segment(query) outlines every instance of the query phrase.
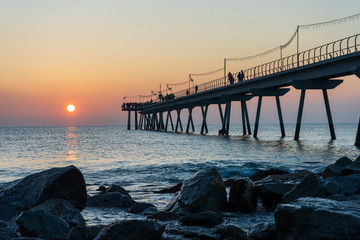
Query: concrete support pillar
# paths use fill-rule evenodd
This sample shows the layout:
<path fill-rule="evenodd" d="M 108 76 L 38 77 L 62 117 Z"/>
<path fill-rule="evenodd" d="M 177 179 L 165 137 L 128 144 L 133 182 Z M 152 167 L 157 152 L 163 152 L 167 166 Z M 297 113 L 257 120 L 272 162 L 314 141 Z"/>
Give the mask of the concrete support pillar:
<path fill-rule="evenodd" d="M 183 130 L 183 129 L 180 116 L 181 112 L 181 109 L 178 109 L 177 112 L 177 120 L 175 130 L 175 132 L 178 132 L 178 128 L 179 126 L 182 132 Z"/>
<path fill-rule="evenodd" d="M 300 129 L 302 116 L 304 103 L 305 97 L 306 89 L 302 89 L 301 92 L 300 100 L 299 105 L 297 120 L 295 134 L 294 140 L 299 140 Z"/>
<path fill-rule="evenodd" d="M 329 128 L 332 141 L 336 139 L 335 133 L 334 126 L 331 113 L 329 101 L 327 91 L 326 89 L 322 89 L 324 100 L 326 111 L 328 120 Z"/>
<path fill-rule="evenodd" d="M 255 123 L 254 132 L 253 136 L 256 138 L 257 136 L 259 121 L 261 108 L 262 100 L 262 96 L 259 96 L 258 99 L 258 103 L 256 117 Z"/>
<path fill-rule="evenodd" d="M 279 120 L 281 133 L 282 137 L 285 137 L 285 132 L 283 120 L 282 113 L 281 109 L 280 100 L 279 96 L 276 96 L 276 101 L 278 113 Z"/>
<path fill-rule="evenodd" d="M 136 110 L 134 111 L 135 119 L 135 130 L 139 129 L 138 128 L 138 115 Z"/>
<path fill-rule="evenodd" d="M 357 132 L 355 143 L 355 146 L 360 147 L 360 118 L 359 116 L 359 120 Z"/>
<path fill-rule="evenodd" d="M 131 111 L 128 111 L 128 116 L 127 129 L 130 130 L 131 130 L 131 122 L 130 124 L 131 116 Z"/>
<path fill-rule="evenodd" d="M 190 123 L 192 127 L 192 129 L 193 133 L 195 130 L 192 117 L 192 112 L 193 108 L 191 107 L 188 108 L 189 113 L 187 125 L 186 133 L 189 133 Z"/>
<path fill-rule="evenodd" d="M 204 129 L 206 133 L 208 133 L 208 129 L 206 119 L 208 109 L 208 105 L 205 105 L 205 107 L 203 106 L 201 106 L 202 113 L 203 119 L 201 129 L 201 134 L 204 134 Z"/>

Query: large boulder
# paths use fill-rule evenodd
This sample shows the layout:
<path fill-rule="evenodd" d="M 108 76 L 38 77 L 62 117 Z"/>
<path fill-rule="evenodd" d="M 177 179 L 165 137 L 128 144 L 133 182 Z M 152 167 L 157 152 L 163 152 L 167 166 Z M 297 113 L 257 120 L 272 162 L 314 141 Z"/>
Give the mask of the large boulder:
<path fill-rule="evenodd" d="M 87 206 L 90 207 L 104 207 L 106 208 L 111 207 L 124 208 L 128 208 L 134 205 L 136 202 L 127 196 L 122 194 L 118 192 L 108 192 L 110 193 L 99 194 L 88 198 L 87 202 Z"/>
<path fill-rule="evenodd" d="M 339 193 L 340 189 L 339 185 L 331 178 L 324 180 L 320 179 L 316 174 L 310 173 L 297 185 L 289 192 L 284 195 L 282 201 L 283 203 L 287 203 L 295 201 L 299 198 L 304 197 L 327 197 Z"/>
<path fill-rule="evenodd" d="M 221 224 L 223 220 L 222 216 L 214 212 L 210 211 L 206 211 L 204 212 L 196 213 L 187 215 L 182 217 L 179 219 L 182 224 L 187 225 L 191 225 L 208 226 L 212 226 Z"/>
<path fill-rule="evenodd" d="M 262 222 L 264 223 L 259 223 L 251 227 L 251 228 L 249 231 L 249 235 L 251 236 L 252 240 L 276 240 L 277 238 L 277 233 L 276 226 L 274 222 Z"/>
<path fill-rule="evenodd" d="M 179 217 L 176 213 L 165 211 L 161 211 L 157 212 L 153 214 L 148 216 L 147 219 L 153 219 L 157 220 L 162 221 L 177 220 Z"/>
<path fill-rule="evenodd" d="M 55 198 L 58 199 L 65 199 L 72 203 L 77 209 L 81 210 L 85 208 L 86 204 L 86 197 L 87 195 L 85 183 L 83 176 L 79 169 L 72 165 L 71 166 L 59 168 L 54 168 L 30 175 L 22 179 L 9 184 L 7 188 L 3 189 L 0 195 L 0 219 L 6 220 L 19 214 L 24 207 L 31 208 L 49 199 Z"/>
<path fill-rule="evenodd" d="M 270 183 L 263 183 L 256 185 L 256 191 L 260 197 L 263 207 L 268 210 L 273 209 L 282 199 L 285 193 L 286 193 L 292 190 L 295 186 L 295 184 L 291 183 L 272 182 Z"/>
<path fill-rule="evenodd" d="M 339 159 L 333 164 L 331 164 L 326 167 L 324 171 L 323 176 L 325 178 L 336 176 L 340 176 L 340 174 L 343 168 L 353 163 L 348 157 L 343 157 Z"/>
<path fill-rule="evenodd" d="M 355 174 L 360 174 L 360 161 L 355 161 L 354 163 L 350 164 L 343 168 L 342 169 L 340 174 L 341 176 L 345 176 Z"/>
<path fill-rule="evenodd" d="M 226 191 L 223 180 L 220 175 L 216 168 L 207 168 L 198 172 L 187 180 L 185 180 L 182 188 L 179 195 L 172 201 L 176 203 L 170 205 L 174 208 L 166 208 L 181 214 L 188 212 L 193 213 L 205 211 L 220 211 L 226 209 Z"/>
<path fill-rule="evenodd" d="M 34 237 L 48 239 L 55 239 L 57 240 L 66 239 L 67 233 L 69 229 L 69 225 L 62 219 L 54 215 L 43 210 L 37 210 L 33 211 L 29 210 L 21 213 L 17 219 L 16 218 L 16 222 L 22 237 Z"/>
<path fill-rule="evenodd" d="M 103 228 L 99 234 L 93 240 L 107 240 L 111 239 L 134 240 L 160 240 L 164 231 L 165 227 L 154 221 L 136 220 L 125 220 L 123 221 L 115 222 Z"/>
<path fill-rule="evenodd" d="M 319 198 L 301 198 L 296 202 L 288 204 L 280 204 L 274 214 L 279 240 L 287 240 L 291 239 L 304 240 L 335 239 L 340 240 L 359 239 L 360 225 L 360 205 L 349 202 L 340 202 L 332 200 Z"/>
<path fill-rule="evenodd" d="M 44 210 L 64 220 L 68 223 L 70 227 L 77 226 L 81 227 L 86 225 L 84 219 L 79 210 L 74 207 L 71 203 L 66 200 L 62 199 L 50 199 L 33 208 L 30 210 Z"/>
<path fill-rule="evenodd" d="M 250 212 L 256 209 L 257 205 L 257 200 L 255 192 L 255 184 L 249 179 L 237 179 L 233 184 L 230 189 L 229 198 L 229 210 L 231 211 L 235 211 Z"/>
<path fill-rule="evenodd" d="M 118 185 L 114 184 L 112 184 L 112 186 L 111 184 L 107 190 L 107 192 L 118 192 L 129 197 L 130 198 L 131 198 L 130 194 L 122 187 Z"/>

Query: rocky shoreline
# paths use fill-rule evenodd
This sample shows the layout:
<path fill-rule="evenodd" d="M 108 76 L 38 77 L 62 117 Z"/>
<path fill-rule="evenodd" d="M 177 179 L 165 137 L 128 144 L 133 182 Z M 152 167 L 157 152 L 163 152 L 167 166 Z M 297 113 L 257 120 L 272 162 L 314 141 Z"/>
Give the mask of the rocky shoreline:
<path fill-rule="evenodd" d="M 83 175 L 75 166 L 49 169 L 7 184 L 0 190 L 0 239 L 64 239 L 73 240 L 82 239 L 86 240 L 123 239 L 206 239 L 220 240 L 241 239 L 253 240 L 328 239 L 360 239 L 360 156 L 353 161 L 346 157 L 341 158 L 334 163 L 326 167 L 324 172 L 316 174 L 308 171 L 290 173 L 275 169 L 271 169 L 257 172 L 249 178 L 231 179 L 224 181 L 216 168 L 208 168 L 202 170 L 175 186 L 154 192 L 158 194 L 174 194 L 161 211 L 151 203 L 135 201 L 125 189 L 118 185 L 100 186 L 96 195 L 88 196 Z M 107 225 L 93 225 L 85 220 L 80 212 L 85 209 L 109 208 L 121 212 L 132 214 L 133 218 L 124 218 Z"/>

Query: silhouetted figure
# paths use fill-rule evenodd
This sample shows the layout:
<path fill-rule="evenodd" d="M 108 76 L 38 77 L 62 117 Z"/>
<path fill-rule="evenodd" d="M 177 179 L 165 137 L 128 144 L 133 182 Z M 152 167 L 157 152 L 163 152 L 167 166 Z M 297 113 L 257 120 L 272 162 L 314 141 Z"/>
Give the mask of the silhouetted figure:
<path fill-rule="evenodd" d="M 196 84 L 195 89 L 195 93 L 199 92 L 198 91 L 198 86 Z"/>
<path fill-rule="evenodd" d="M 231 85 L 232 84 L 234 83 L 234 78 L 232 74 L 231 73 L 230 71 L 228 74 L 228 79 Z"/>
<path fill-rule="evenodd" d="M 186 90 L 186 94 L 188 97 L 189 94 L 189 90 Z"/>
<path fill-rule="evenodd" d="M 244 81 L 244 77 L 245 77 L 243 70 L 241 70 L 241 74 L 242 76 L 241 81 Z"/>

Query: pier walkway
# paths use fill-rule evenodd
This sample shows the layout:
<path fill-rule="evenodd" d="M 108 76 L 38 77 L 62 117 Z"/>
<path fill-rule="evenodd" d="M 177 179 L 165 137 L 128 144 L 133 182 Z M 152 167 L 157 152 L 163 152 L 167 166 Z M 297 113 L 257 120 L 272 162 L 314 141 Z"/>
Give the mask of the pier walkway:
<path fill-rule="evenodd" d="M 360 79 L 360 34 L 351 36 L 291 55 L 286 57 L 282 57 L 274 61 L 259 65 L 239 72 L 243 73 L 243 77 L 234 81 L 229 81 L 229 77 L 223 77 L 198 85 L 197 89 L 191 87 L 164 97 L 160 97 L 154 101 L 127 102 L 122 105 L 122 111 L 128 111 L 128 129 L 131 129 L 131 112 L 134 112 L 134 125 L 135 129 L 166 131 L 170 130 L 175 132 L 184 131 L 180 116 L 184 109 L 188 111 L 188 118 L 185 132 L 195 131 L 192 115 L 193 108 L 201 107 L 202 117 L 201 134 L 207 133 L 207 114 L 209 105 L 214 104 L 218 105 L 222 126 L 218 135 L 229 135 L 231 108 L 231 102 L 240 101 L 242 114 L 243 134 L 248 134 L 257 137 L 262 101 L 262 97 L 274 97 L 277 105 L 281 136 L 285 136 L 280 100 L 280 97 L 289 92 L 291 86 L 301 91 L 294 139 L 299 140 L 301 122 L 306 90 L 321 90 L 324 99 L 331 139 L 336 139 L 328 96 L 328 90 L 335 88 L 344 81 L 338 78 L 354 74 Z M 258 99 L 257 109 L 253 133 L 251 131 L 246 102 L 255 97 Z M 360 119 L 355 145 L 360 146 Z M 176 111 L 176 119 L 172 119 L 171 111 Z M 238 72 L 232 75 L 237 76 Z"/>

